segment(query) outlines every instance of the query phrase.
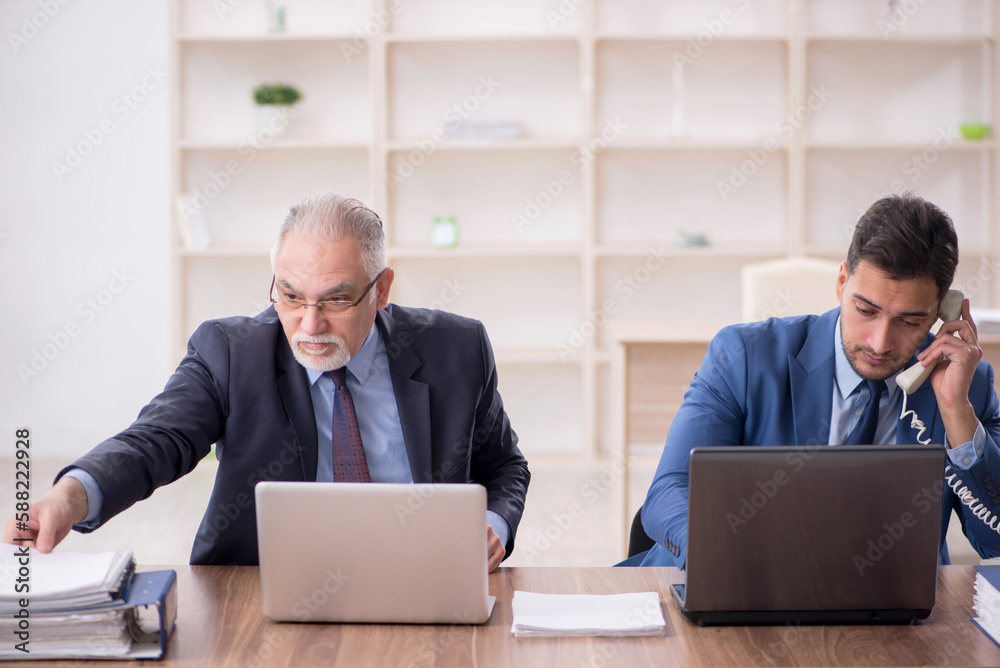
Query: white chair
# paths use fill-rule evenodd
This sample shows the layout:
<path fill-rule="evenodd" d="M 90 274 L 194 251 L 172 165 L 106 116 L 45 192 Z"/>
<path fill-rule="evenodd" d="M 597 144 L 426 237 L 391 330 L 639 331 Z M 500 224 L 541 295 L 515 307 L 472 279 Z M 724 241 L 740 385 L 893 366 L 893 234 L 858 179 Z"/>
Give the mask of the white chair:
<path fill-rule="evenodd" d="M 745 323 L 776 317 L 824 313 L 837 305 L 836 292 L 836 281 L 839 271 L 840 263 L 832 261 L 806 257 L 790 257 L 777 260 L 747 265 L 742 269 L 742 315 Z"/>

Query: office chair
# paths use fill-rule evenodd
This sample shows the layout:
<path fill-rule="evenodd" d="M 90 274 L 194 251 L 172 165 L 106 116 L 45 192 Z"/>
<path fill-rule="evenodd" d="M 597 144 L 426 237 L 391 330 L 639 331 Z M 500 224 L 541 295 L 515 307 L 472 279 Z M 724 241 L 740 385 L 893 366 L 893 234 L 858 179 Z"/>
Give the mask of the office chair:
<path fill-rule="evenodd" d="M 746 265 L 742 271 L 742 315 L 744 322 L 752 322 L 769 318 L 823 313 L 836 306 L 836 281 L 841 263 L 808 257 L 788 257 L 777 260 Z"/>
<path fill-rule="evenodd" d="M 645 532 L 641 522 L 641 518 L 642 506 L 640 506 L 633 519 L 631 526 L 628 544 L 627 556 L 630 557 L 650 549 L 656 544 Z"/>

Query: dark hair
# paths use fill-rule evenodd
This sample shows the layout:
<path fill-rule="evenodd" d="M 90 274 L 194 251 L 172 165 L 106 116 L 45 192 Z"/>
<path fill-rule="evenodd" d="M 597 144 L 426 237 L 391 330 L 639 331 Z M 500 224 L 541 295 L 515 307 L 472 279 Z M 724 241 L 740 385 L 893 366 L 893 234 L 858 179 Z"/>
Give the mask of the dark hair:
<path fill-rule="evenodd" d="M 942 299 L 953 281 L 959 257 L 957 237 L 951 218 L 937 206 L 910 192 L 879 199 L 863 214 L 857 223 L 847 257 L 848 274 L 853 274 L 860 261 L 868 261 L 895 281 L 930 276 L 938 287 L 938 298 Z"/>

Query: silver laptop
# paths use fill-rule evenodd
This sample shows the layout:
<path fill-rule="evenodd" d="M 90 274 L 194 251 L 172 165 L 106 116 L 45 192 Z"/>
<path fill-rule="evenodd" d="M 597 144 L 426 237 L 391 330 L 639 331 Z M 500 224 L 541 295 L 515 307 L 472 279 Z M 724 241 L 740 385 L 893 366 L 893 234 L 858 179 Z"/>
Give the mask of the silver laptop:
<path fill-rule="evenodd" d="M 818 446 L 693 448 L 690 455 L 689 503 L 686 584 L 673 587 L 673 596 L 685 617 L 699 624 L 914 623 L 929 616 L 935 600 L 945 453 L 943 446 Z"/>
<path fill-rule="evenodd" d="M 486 533 L 486 491 L 481 485 L 284 482 L 260 482 L 255 489 L 263 616 L 275 621 L 479 624 L 489 619 L 495 599 L 488 595 Z"/>

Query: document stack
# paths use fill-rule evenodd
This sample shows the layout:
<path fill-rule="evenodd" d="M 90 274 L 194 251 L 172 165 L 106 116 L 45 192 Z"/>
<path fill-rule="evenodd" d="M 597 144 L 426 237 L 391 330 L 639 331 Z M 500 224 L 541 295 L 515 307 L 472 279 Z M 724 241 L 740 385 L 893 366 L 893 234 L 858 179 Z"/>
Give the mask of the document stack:
<path fill-rule="evenodd" d="M 171 570 L 137 573 L 131 551 L 87 554 L 66 552 L 44 554 L 30 548 L 0 543 L 0 636 L 9 640 L 0 645 L 0 660 L 111 658 L 121 659 L 162 658 L 176 616 L 176 572 Z"/>
<path fill-rule="evenodd" d="M 512 634 L 516 637 L 594 636 L 626 637 L 663 635 L 666 626 L 657 592 L 648 592 L 605 595 L 576 595 L 542 594 L 515 590 L 512 604 L 513 614 Z"/>
<path fill-rule="evenodd" d="M 463 140 L 484 141 L 513 140 L 521 137 L 521 126 L 520 121 L 512 119 L 508 120 L 492 120 L 480 121 L 466 120 L 446 124 L 445 131 L 445 138 L 449 140 Z"/>
<path fill-rule="evenodd" d="M 1000 564 L 975 566 L 977 573 L 974 584 L 973 609 L 977 616 L 971 620 L 996 643 L 1000 646 Z"/>

